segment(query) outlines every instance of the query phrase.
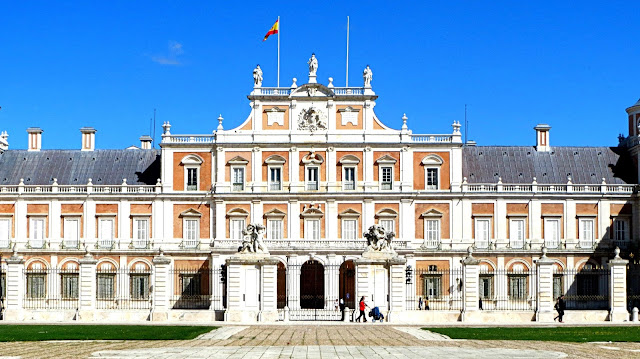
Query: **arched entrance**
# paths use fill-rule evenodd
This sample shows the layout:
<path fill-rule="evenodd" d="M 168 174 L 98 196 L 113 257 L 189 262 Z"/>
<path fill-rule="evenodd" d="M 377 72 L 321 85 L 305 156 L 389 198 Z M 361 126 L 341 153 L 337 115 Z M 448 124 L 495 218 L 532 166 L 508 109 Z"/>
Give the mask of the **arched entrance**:
<path fill-rule="evenodd" d="M 277 268 L 277 308 L 279 309 L 283 308 L 287 305 L 286 276 L 286 269 L 285 265 L 281 262 L 279 262 Z"/>
<path fill-rule="evenodd" d="M 324 266 L 316 260 L 309 260 L 302 265 L 300 272 L 300 307 L 303 309 L 324 309 Z"/>
<path fill-rule="evenodd" d="M 351 259 L 342 263 L 340 267 L 339 274 L 339 295 L 341 299 L 343 299 L 346 307 L 353 309 L 355 308 L 355 264 Z"/>

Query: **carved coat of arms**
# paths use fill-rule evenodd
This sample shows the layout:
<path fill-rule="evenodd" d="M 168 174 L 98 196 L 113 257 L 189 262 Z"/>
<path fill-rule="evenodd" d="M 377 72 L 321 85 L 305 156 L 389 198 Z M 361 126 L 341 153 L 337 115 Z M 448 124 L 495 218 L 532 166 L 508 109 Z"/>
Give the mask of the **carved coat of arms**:
<path fill-rule="evenodd" d="M 309 108 L 301 111 L 298 122 L 298 129 L 301 130 L 317 131 L 318 130 L 327 130 L 327 117 L 323 112 L 318 109 L 314 107 Z"/>

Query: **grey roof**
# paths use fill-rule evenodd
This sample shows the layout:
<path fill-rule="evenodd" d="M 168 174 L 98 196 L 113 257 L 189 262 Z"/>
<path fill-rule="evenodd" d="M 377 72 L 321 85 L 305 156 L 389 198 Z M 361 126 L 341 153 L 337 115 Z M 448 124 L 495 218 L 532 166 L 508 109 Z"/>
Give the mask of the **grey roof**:
<path fill-rule="evenodd" d="M 22 177 L 25 185 L 50 185 L 55 177 L 59 185 L 85 185 L 91 177 L 93 185 L 113 185 L 122 184 L 122 179 L 126 178 L 129 185 L 155 184 L 160 176 L 160 150 L 134 150 L 99 150 L 91 151 L 69 150 L 45 150 L 37 151 L 15 150 L 8 150 L 0 155 L 0 185 L 17 185 Z"/>
<path fill-rule="evenodd" d="M 626 149 L 617 147 L 552 147 L 549 152 L 537 152 L 535 147 L 527 146 L 516 147 L 508 146 L 465 146 L 463 150 L 463 176 L 467 178 L 468 183 L 496 183 L 501 176 L 503 183 L 531 183 L 534 176 L 538 183 L 547 184 L 551 183 L 558 184 L 567 183 L 567 176 L 571 176 L 572 182 L 578 184 L 600 184 L 603 177 L 608 184 L 614 184 L 637 183 L 635 167 Z"/>

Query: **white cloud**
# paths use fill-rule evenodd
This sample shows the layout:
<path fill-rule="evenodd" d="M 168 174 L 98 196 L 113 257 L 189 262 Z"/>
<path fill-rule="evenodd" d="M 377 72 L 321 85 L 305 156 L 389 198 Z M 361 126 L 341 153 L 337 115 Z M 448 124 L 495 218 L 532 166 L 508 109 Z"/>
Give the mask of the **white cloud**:
<path fill-rule="evenodd" d="M 178 57 L 184 53 L 183 46 L 182 44 L 176 41 L 170 40 L 168 46 L 168 55 L 152 56 L 151 59 L 152 61 L 162 65 L 168 65 L 173 66 L 183 64 L 179 61 Z"/>

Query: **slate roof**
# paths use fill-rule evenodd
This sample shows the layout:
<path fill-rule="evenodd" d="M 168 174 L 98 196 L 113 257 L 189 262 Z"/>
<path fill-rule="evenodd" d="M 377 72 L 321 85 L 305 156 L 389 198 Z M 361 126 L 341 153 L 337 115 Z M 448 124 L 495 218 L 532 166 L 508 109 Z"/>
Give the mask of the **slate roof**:
<path fill-rule="evenodd" d="M 464 146 L 463 151 L 463 176 L 467 178 L 468 183 L 496 183 L 501 176 L 503 183 L 523 184 L 532 182 L 533 176 L 540 184 L 560 184 L 567 183 L 567 176 L 571 176 L 573 184 L 600 184 L 603 177 L 608 184 L 614 184 L 637 183 L 635 166 L 626 149 L 617 147 L 552 147 L 549 152 L 538 152 L 533 146 Z"/>
<path fill-rule="evenodd" d="M 44 150 L 38 151 L 16 150 L 8 150 L 0 155 L 0 185 L 17 185 L 22 177 L 25 185 L 50 185 L 55 177 L 59 185 L 85 185 L 91 177 L 93 185 L 120 185 L 125 177 L 129 185 L 154 185 L 160 177 L 160 150 L 131 150 L 99 150 L 91 151 L 69 150 Z"/>

